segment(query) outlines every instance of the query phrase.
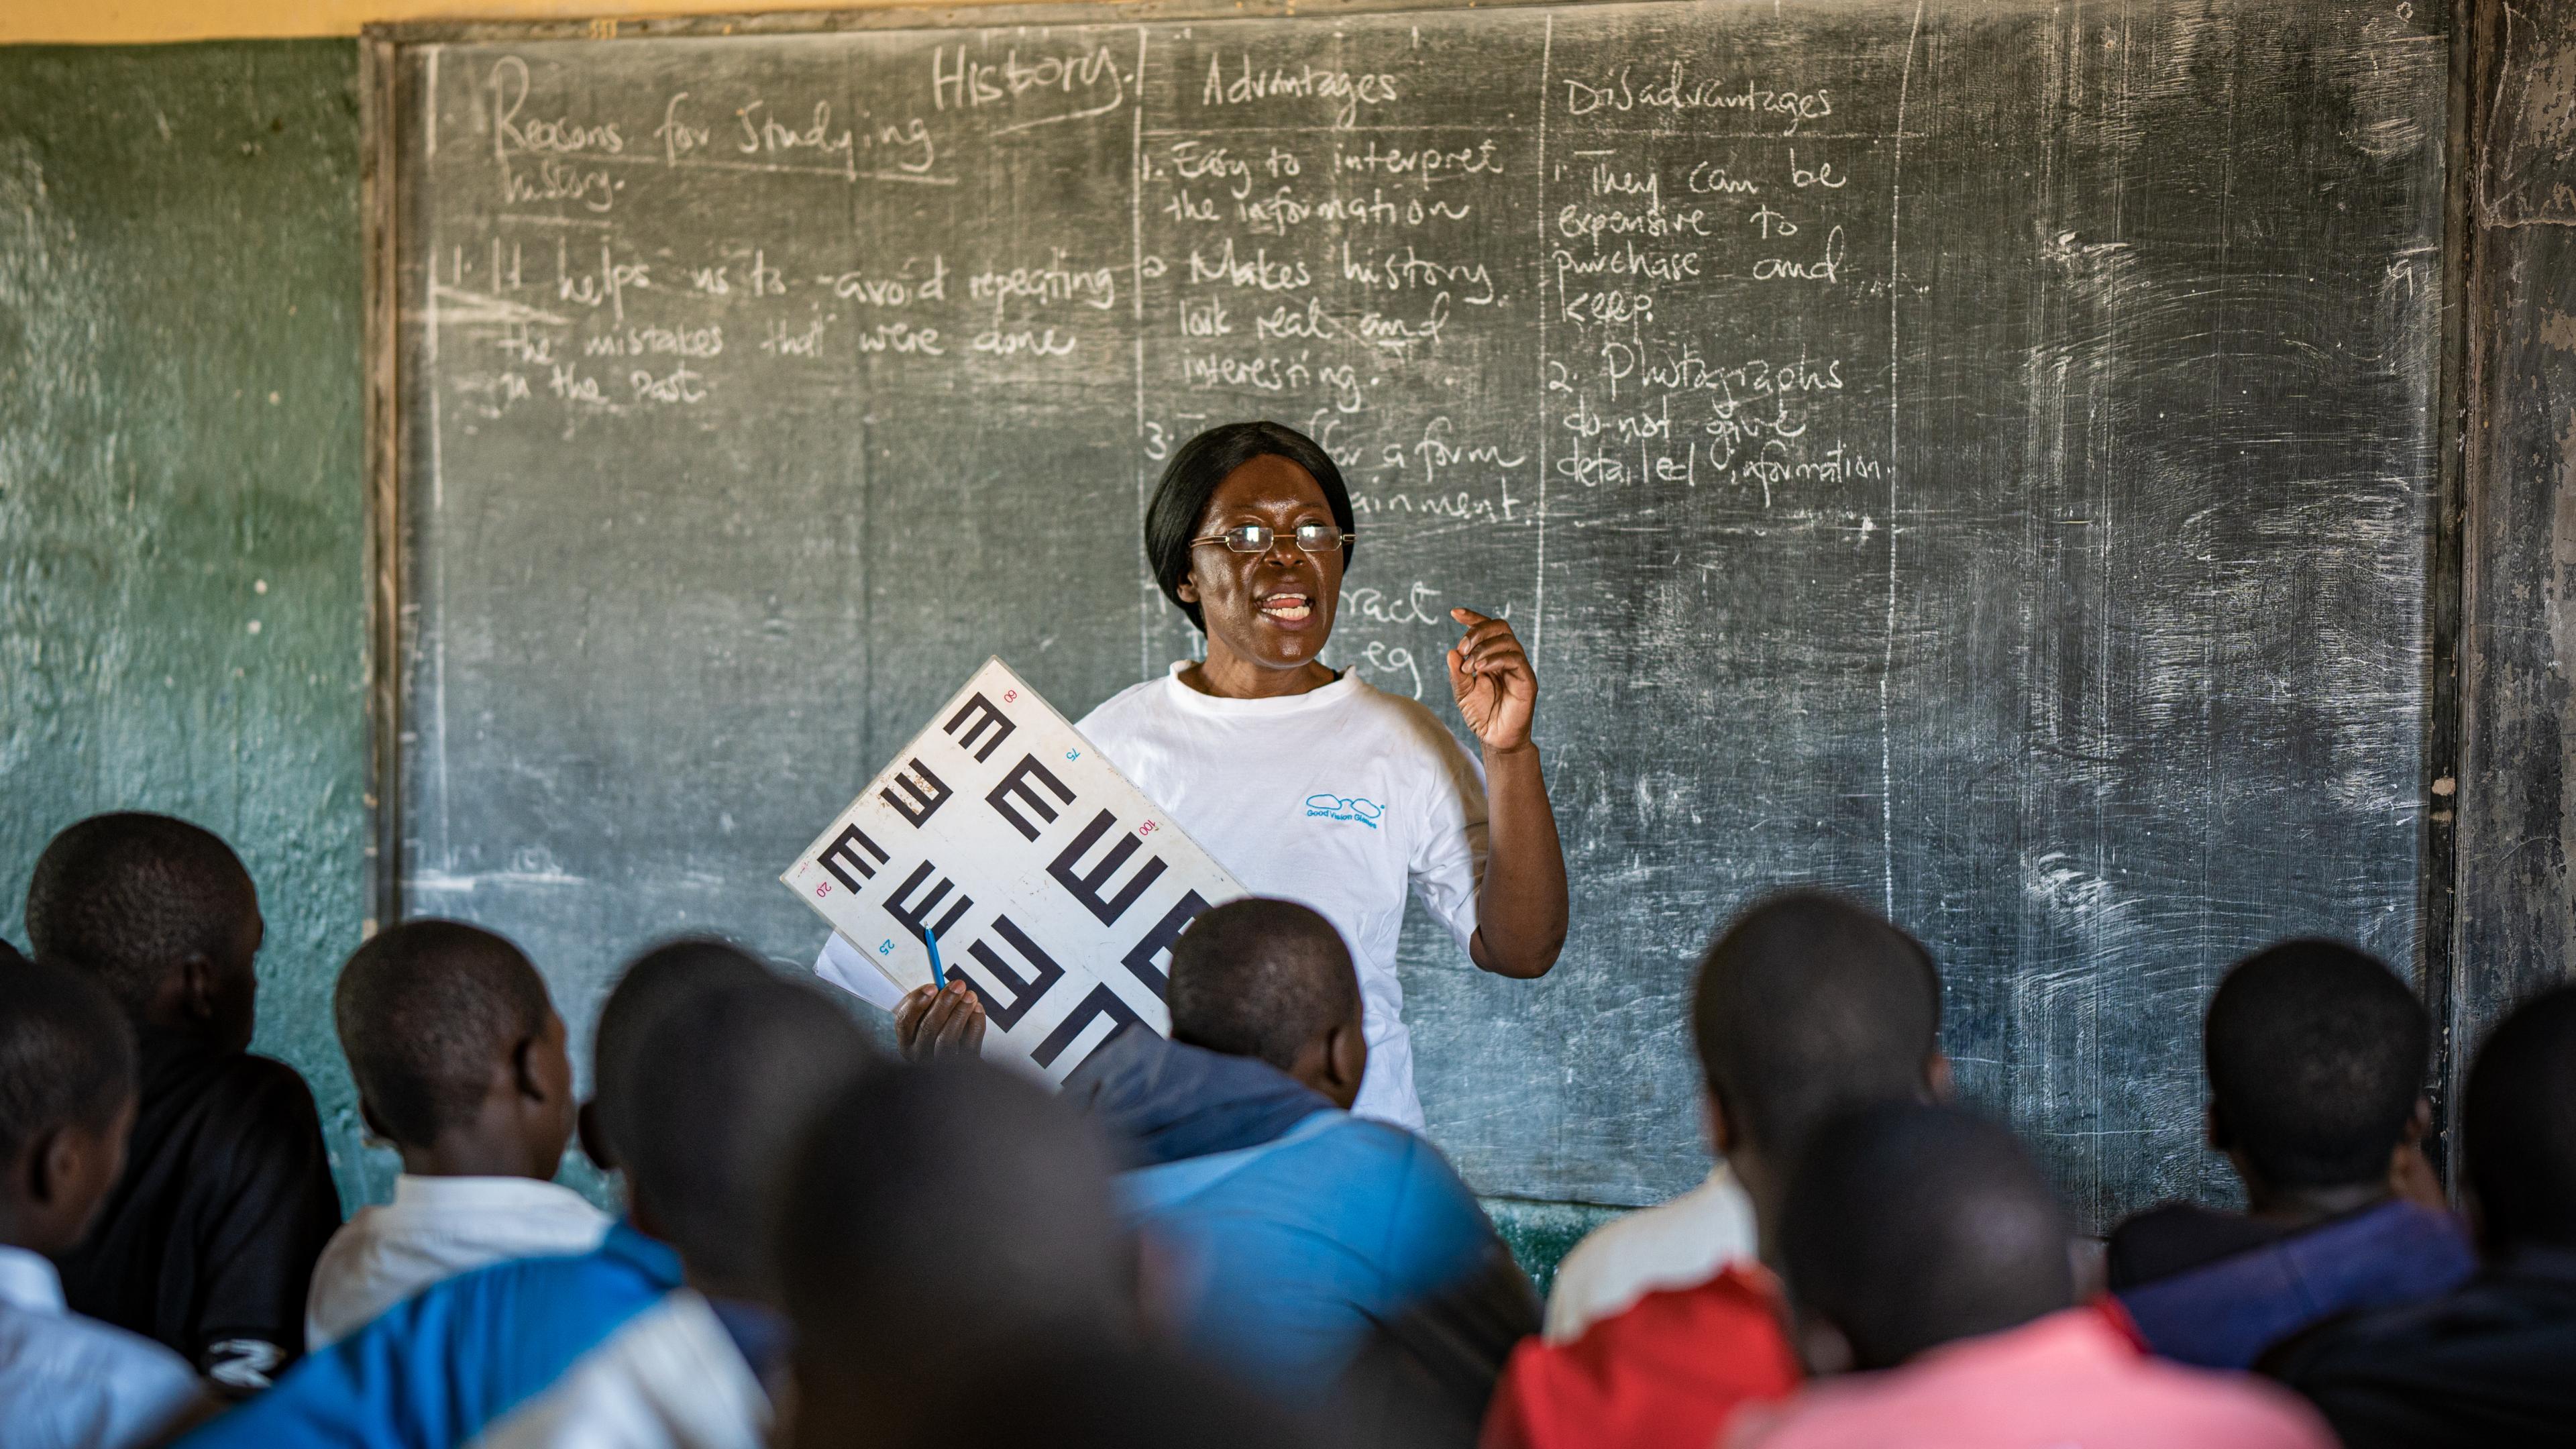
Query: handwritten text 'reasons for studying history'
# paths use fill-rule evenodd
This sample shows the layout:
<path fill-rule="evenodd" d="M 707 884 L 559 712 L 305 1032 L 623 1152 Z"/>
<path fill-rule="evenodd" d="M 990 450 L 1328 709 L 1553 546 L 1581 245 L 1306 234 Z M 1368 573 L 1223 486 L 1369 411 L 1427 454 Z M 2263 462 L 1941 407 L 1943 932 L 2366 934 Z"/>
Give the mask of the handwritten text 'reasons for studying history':
<path fill-rule="evenodd" d="M 945 969 L 966 978 L 988 1010 L 987 1055 L 1025 1062 L 1058 1083 L 1124 1024 L 1168 1030 L 1164 996 L 1170 943 L 1198 912 L 1246 892 L 1006 665 L 989 660 L 780 878 L 902 991 L 931 983 L 927 937 L 935 932 Z"/>

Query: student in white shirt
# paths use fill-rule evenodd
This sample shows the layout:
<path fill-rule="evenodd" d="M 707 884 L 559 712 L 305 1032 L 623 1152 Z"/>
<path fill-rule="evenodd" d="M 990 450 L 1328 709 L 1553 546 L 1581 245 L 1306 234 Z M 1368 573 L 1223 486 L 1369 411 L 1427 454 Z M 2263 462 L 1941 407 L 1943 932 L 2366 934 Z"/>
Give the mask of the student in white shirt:
<path fill-rule="evenodd" d="M 98 983 L 69 969 L 29 964 L 0 944 L 0 1389 L 0 1441 L 13 1449 L 121 1449 L 155 1441 L 213 1405 L 187 1362 L 157 1342 L 67 1310 L 52 1257 L 78 1245 L 121 1170 L 138 1092 L 134 1045 L 119 1009 Z"/>
<path fill-rule="evenodd" d="M 1361 979 L 1369 1066 L 1354 1112 L 1419 1130 L 1422 1123 L 1395 959 L 1408 890 L 1417 894 L 1482 970 L 1533 979 L 1555 964 L 1568 924 L 1565 866 L 1531 728 L 1537 682 L 1510 624 L 1460 607 L 1449 614 L 1468 631 L 1446 657 L 1454 702 L 1481 749 L 1473 758 L 1429 709 L 1321 664 L 1357 535 L 1348 490 L 1331 456 L 1304 435 L 1272 422 L 1239 422 L 1202 431 L 1173 454 L 1146 515 L 1145 548 L 1162 590 L 1206 636 L 1206 656 L 1113 696 L 1079 723 L 1082 734 L 1252 893 L 1305 903 L 1330 920 L 1349 944 Z M 961 971 L 944 997 L 924 987 L 897 1006 L 898 1032 L 908 1042 L 981 1042 L 981 1009 Z"/>
<path fill-rule="evenodd" d="M 381 931 L 349 958 L 334 992 L 335 1026 L 357 1083 L 368 1130 L 394 1144 L 404 1162 L 391 1205 L 364 1207 L 332 1238 L 316 1266 L 308 1300 L 307 1339 L 313 1350 L 346 1335 L 424 1286 L 505 1259 L 586 1253 L 598 1246 L 611 1220 L 571 1190 L 551 1182 L 574 1127 L 575 1109 L 564 1028 L 537 970 L 513 944 L 489 931 L 452 921 L 419 920 Z"/>
<path fill-rule="evenodd" d="M 1594 1321 L 1620 1313 L 1652 1291 L 1703 1284 L 1732 1262 L 1755 1262 L 1760 1246 L 1750 1198 L 1721 1158 L 1701 1184 L 1662 1203 L 1621 1216 L 1588 1234 L 1561 1263 L 1546 1305 L 1544 1336 L 1551 1343 L 1571 1343 Z"/>
<path fill-rule="evenodd" d="M 476 1449 L 762 1449 L 774 1414 L 767 1384 L 784 1373 L 788 1331 L 778 1305 L 785 1294 L 769 1240 L 779 1188 L 803 1135 L 876 1056 L 866 1036 L 846 1012 L 812 984 L 762 978 L 710 990 L 649 1026 L 618 1081 L 603 1085 L 632 1116 L 612 1134 L 625 1169 L 630 1217 L 637 1228 L 677 1250 L 687 1283 L 635 1317 L 569 1367 L 551 1387 L 490 1426 L 475 1441 Z M 884 1225 L 852 1218 L 843 1229 L 862 1242 L 882 1237 Z M 1009 1245 L 986 1245 L 1001 1259 L 1019 1262 Z"/>

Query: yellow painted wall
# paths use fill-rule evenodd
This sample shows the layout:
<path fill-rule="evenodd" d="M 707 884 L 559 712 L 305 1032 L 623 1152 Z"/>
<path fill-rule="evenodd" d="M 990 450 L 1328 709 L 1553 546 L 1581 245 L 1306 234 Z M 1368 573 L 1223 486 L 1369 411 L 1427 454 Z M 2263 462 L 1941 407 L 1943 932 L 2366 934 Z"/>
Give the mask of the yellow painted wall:
<path fill-rule="evenodd" d="M 0 43 L 138 43 L 219 39 L 355 36 L 366 23 L 438 19 L 549 19 L 775 11 L 817 8 L 860 8 L 893 0 L 860 0 L 835 7 L 827 0 L 794 0 L 765 4 L 756 0 L 467 0 L 0 0 Z"/>

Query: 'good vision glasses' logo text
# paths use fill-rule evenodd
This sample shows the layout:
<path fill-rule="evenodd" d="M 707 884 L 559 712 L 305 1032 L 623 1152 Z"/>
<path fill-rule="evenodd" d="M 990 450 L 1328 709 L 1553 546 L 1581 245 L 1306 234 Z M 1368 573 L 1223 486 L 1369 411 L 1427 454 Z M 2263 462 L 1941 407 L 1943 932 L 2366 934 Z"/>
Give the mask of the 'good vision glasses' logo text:
<path fill-rule="evenodd" d="M 1361 824 L 1371 829 L 1377 829 L 1385 808 L 1381 805 L 1364 798 L 1340 797 L 1327 792 L 1309 795 L 1305 802 L 1307 816 Z"/>

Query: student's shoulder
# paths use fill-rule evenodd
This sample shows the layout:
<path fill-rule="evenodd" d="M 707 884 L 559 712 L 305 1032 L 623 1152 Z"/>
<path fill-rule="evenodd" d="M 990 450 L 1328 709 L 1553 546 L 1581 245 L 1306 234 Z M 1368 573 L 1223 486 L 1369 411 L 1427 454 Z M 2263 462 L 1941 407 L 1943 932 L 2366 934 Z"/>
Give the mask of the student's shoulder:
<path fill-rule="evenodd" d="M 2116 1224 L 2106 1241 L 2106 1261 L 2110 1287 L 2116 1292 L 2138 1287 L 2268 1242 L 2279 1235 L 2279 1230 L 2239 1214 L 2222 1212 L 2188 1202 L 2170 1202 L 2143 1210 Z"/>
<path fill-rule="evenodd" d="M 1537 1383 L 1606 1385 L 1616 1382 L 1652 1384 L 1658 1393 L 1689 1395 L 1717 1387 L 1735 1396 L 1769 1397 L 1788 1392 L 1801 1378 L 1801 1369 L 1782 1322 L 1782 1308 L 1763 1275 L 1735 1264 L 1698 1284 L 1648 1291 L 1627 1307 L 1594 1320 L 1572 1339 L 1556 1345 L 1533 1338 L 1514 1352 L 1513 1372 Z"/>
<path fill-rule="evenodd" d="M 409 1297 L 327 1351 L 359 1362 L 421 1358 L 442 1362 L 449 1350 L 438 1345 L 482 1344 L 488 1347 L 497 1333 L 521 1344 L 585 1344 L 596 1341 L 661 1299 L 678 1282 L 676 1268 L 665 1273 L 605 1245 L 594 1251 L 503 1260 L 451 1276 Z"/>
<path fill-rule="evenodd" d="M 2268 1349 L 2258 1364 L 2260 1371 L 2305 1392 L 2322 1393 L 2337 1385 L 2378 1385 L 2391 1375 L 2419 1373 L 2446 1359 L 2496 1356 L 2503 1340 L 2522 1336 L 2533 1324 L 2526 1305 L 2504 1301 L 2475 1279 L 2468 1288 L 2425 1301 L 2332 1315 Z M 2576 1347 L 2576 1329 L 2561 1327 L 2548 1336 L 2563 1347 Z"/>
<path fill-rule="evenodd" d="M 1423 1179 L 1437 1183 L 1457 1183 L 1456 1174 L 1440 1151 L 1424 1138 L 1401 1126 L 1372 1118 L 1345 1115 L 1314 1139 L 1319 1150 L 1351 1165 L 1364 1166 L 1394 1176 Z"/>
<path fill-rule="evenodd" d="M 1442 1225 L 1463 1241 L 1490 1235 L 1490 1225 L 1470 1190 L 1441 1152 L 1425 1139 L 1401 1127 L 1372 1119 L 1346 1116 L 1310 1144 L 1311 1160 L 1296 1167 L 1301 1174 L 1336 1184 L 1351 1211 L 1376 1213 L 1399 1222 Z"/>
<path fill-rule="evenodd" d="M 2136 1360 L 2135 1372 L 2145 1392 L 2112 1407 L 2112 1412 L 2134 1421 L 2153 1421 L 2170 1434 L 2170 1443 L 2234 1444 L 2247 1449 L 2333 1449 L 2338 1441 L 2313 1404 L 2273 1380 L 2253 1375 L 2206 1370 L 2149 1356 Z"/>
<path fill-rule="evenodd" d="M 59 1369 L 65 1381 L 95 1386 L 124 1400 L 154 1398 L 186 1399 L 195 1393 L 199 1377 L 189 1363 L 160 1342 L 82 1314 L 68 1312 L 53 1319 L 47 1331 L 48 1343 L 44 1360 Z"/>
<path fill-rule="evenodd" d="M 247 1052 L 230 1052 L 214 1057 L 190 1090 L 204 1106 L 234 1109 L 254 1118 L 280 1117 L 300 1121 L 308 1118 L 318 1123 L 318 1112 L 310 1086 L 295 1068 L 279 1060 Z"/>

